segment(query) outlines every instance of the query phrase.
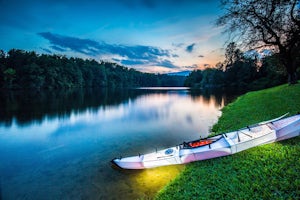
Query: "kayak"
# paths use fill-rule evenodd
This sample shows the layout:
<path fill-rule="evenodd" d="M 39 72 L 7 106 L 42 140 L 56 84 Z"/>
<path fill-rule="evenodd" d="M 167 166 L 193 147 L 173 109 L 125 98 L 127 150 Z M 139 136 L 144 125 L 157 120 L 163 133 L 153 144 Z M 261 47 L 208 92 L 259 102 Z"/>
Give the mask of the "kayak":
<path fill-rule="evenodd" d="M 298 136 L 300 135 L 300 114 L 289 117 L 286 117 L 286 114 L 280 117 L 243 128 L 233 132 L 225 133 L 204 139 L 196 140 L 188 142 L 184 142 L 176 146 L 146 154 L 127 157 L 113 158 L 112 163 L 121 168 L 126 169 L 143 169 L 171 165 L 182 164 L 225 156 L 231 155 L 257 146 L 287 139 Z"/>

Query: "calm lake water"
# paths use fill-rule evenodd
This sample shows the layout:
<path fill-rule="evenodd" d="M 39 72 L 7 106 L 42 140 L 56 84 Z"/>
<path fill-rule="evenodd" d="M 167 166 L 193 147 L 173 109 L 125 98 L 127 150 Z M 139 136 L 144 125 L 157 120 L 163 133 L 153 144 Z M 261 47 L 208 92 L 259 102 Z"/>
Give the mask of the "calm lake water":
<path fill-rule="evenodd" d="M 119 156 L 137 155 L 139 153 L 146 153 L 179 144 L 186 141 L 208 136 L 210 127 L 216 122 L 221 114 L 221 108 L 231 101 L 232 97 L 219 92 L 215 94 L 191 91 L 185 88 L 142 88 L 127 90 L 107 90 L 53 91 L 45 93 L 28 91 L 18 92 L 2 92 L 0 96 L 0 199 L 90 199 L 125 199 L 152 198 L 158 190 L 175 177 L 186 166 L 182 165 L 171 166 L 145 170 L 120 170 L 111 166 L 110 160 Z"/>

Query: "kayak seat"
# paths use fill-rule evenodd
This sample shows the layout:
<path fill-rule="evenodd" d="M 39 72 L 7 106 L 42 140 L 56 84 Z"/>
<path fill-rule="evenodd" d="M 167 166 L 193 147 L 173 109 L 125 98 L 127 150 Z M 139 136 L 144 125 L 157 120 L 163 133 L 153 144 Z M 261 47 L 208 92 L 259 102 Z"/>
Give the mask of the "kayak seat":
<path fill-rule="evenodd" d="M 210 140 L 201 140 L 203 141 L 190 142 L 189 145 L 190 147 L 194 147 L 193 148 L 202 146 L 207 145 L 212 143 L 212 141 Z"/>

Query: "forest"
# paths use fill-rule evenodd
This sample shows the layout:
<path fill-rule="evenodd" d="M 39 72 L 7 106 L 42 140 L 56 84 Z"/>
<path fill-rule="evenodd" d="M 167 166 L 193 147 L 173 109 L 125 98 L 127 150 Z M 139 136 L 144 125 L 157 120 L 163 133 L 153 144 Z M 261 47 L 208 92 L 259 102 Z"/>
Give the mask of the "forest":
<path fill-rule="evenodd" d="M 225 50 L 225 61 L 218 63 L 214 68 L 207 68 L 203 70 L 193 70 L 188 77 L 163 74 L 159 74 L 145 73 L 113 63 L 107 62 L 98 62 L 92 59 L 70 58 L 60 55 L 37 54 L 33 51 L 28 52 L 23 50 L 13 49 L 6 53 L 0 49 L 0 88 L 5 89 L 39 89 L 84 88 L 106 87 L 115 88 L 146 87 L 181 86 L 204 89 L 219 88 L 233 88 L 245 90 L 256 90 L 275 86 L 287 82 L 288 74 L 284 66 L 280 63 L 280 59 L 277 54 L 271 54 L 264 56 L 242 52 L 234 43 L 230 43 Z M 300 76 L 300 68 L 296 72 L 297 76 Z M 299 52 L 296 59 L 299 63 Z"/>
<path fill-rule="evenodd" d="M 194 70 L 187 78 L 185 82 L 185 86 L 195 88 L 221 88 L 228 87 L 246 90 L 256 90 L 271 87 L 285 83 L 288 81 L 288 74 L 286 69 L 280 62 L 279 54 L 270 53 L 267 55 L 263 56 L 257 53 L 242 52 L 234 43 L 229 43 L 226 49 L 225 56 L 225 61 L 219 63 L 213 68 L 209 68 L 202 70 Z M 300 51 L 295 58 L 299 64 Z M 299 67 L 295 74 L 299 77 L 300 73 Z"/>
<path fill-rule="evenodd" d="M 70 58 L 60 55 L 52 55 L 44 54 L 40 55 L 32 51 L 26 51 L 17 49 L 13 49 L 7 52 L 0 50 L 0 88 L 11 89 L 46 89 L 69 88 L 81 88 L 104 87 L 120 88 L 156 86 L 182 86 L 186 77 L 178 76 L 171 76 L 164 74 L 158 74 L 144 73 L 114 63 L 106 62 L 98 62 L 92 59 Z"/>

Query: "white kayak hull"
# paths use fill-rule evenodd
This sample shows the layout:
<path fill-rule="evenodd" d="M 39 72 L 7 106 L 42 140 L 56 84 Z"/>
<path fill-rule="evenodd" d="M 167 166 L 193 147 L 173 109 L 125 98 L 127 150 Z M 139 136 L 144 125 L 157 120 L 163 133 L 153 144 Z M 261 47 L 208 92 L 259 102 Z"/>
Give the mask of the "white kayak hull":
<path fill-rule="evenodd" d="M 140 169 L 151 168 L 170 165 L 182 164 L 219 157 L 230 155 L 261 145 L 295 137 L 300 135 L 300 115 L 296 115 L 285 119 L 278 118 L 236 131 L 208 138 L 206 140 L 194 141 L 158 151 L 152 153 L 136 156 L 121 158 L 116 158 L 111 161 L 119 167 L 125 169 Z"/>

